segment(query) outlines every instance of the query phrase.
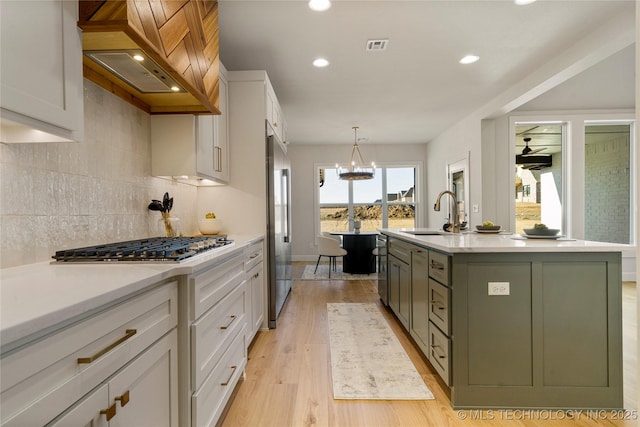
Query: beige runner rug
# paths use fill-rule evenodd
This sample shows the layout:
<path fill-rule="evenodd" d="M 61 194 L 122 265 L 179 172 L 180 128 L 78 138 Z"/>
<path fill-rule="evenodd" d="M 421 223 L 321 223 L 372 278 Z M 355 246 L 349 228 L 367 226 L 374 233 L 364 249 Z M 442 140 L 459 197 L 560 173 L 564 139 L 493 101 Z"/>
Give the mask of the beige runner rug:
<path fill-rule="evenodd" d="M 379 310 L 375 303 L 328 303 L 327 305 L 331 352 L 331 359 L 334 399 L 433 400 L 433 395 L 427 387 Z"/>

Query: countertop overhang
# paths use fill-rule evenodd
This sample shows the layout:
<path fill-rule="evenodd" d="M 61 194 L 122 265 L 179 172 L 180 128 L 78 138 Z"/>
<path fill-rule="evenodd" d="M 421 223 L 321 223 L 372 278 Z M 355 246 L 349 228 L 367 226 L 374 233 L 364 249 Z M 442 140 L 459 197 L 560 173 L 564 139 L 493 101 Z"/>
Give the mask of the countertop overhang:
<path fill-rule="evenodd" d="M 0 270 L 0 353 L 4 353 L 51 331 L 72 323 L 107 305 L 115 303 L 143 291 L 153 285 L 175 277 L 197 273 L 213 266 L 263 238 L 257 235 L 229 236 L 235 243 L 208 254 L 204 253 L 184 262 L 172 264 L 162 263 L 58 263 L 44 262 L 19 266 Z"/>
<path fill-rule="evenodd" d="M 619 252 L 635 250 L 633 245 L 598 242 L 581 240 L 526 239 L 517 234 L 481 234 L 472 232 L 454 233 L 442 233 L 435 235 L 418 235 L 412 234 L 410 229 L 378 229 L 380 233 L 401 239 L 411 243 L 451 254 L 460 253 L 490 253 L 513 252 L 525 253 L 531 252 Z"/>

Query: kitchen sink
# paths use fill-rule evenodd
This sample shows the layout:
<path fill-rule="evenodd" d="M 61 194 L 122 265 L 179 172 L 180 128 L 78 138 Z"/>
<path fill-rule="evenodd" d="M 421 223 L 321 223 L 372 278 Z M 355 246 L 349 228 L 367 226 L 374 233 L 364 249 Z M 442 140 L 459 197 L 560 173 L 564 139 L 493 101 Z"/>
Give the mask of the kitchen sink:
<path fill-rule="evenodd" d="M 425 228 L 411 228 L 409 229 L 400 229 L 399 231 L 415 235 L 435 235 L 448 234 L 442 230 Z"/>

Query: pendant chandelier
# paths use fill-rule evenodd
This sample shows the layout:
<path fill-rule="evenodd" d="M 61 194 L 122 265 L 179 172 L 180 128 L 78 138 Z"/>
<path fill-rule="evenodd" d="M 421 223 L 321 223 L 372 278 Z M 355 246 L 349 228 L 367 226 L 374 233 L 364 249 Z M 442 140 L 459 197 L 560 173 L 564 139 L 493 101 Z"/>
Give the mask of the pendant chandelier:
<path fill-rule="evenodd" d="M 360 180 L 373 179 L 375 174 L 375 165 L 372 161 L 371 166 L 365 166 L 357 141 L 357 132 L 359 127 L 355 126 L 352 128 L 354 131 L 354 143 L 349 164 L 346 166 L 340 166 L 336 164 L 336 170 L 340 179 L 345 180 Z"/>

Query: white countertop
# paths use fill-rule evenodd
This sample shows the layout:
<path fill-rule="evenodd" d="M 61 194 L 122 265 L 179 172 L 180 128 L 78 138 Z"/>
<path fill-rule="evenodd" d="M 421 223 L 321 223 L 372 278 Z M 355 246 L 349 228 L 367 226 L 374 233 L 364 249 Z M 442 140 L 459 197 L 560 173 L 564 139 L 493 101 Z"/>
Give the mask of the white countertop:
<path fill-rule="evenodd" d="M 43 262 L 4 269 L 0 270 L 0 344 L 4 352 L 10 342 L 12 348 L 21 341 L 37 338 L 37 334 L 43 334 L 48 330 L 54 329 L 100 307 L 136 293 L 156 283 L 175 276 L 191 274 L 212 266 L 221 258 L 243 250 L 249 245 L 262 239 L 263 235 L 229 236 L 234 243 L 210 253 L 197 255 L 187 261 L 175 264 L 134 262 L 128 263 L 59 263 Z"/>
<path fill-rule="evenodd" d="M 465 232 L 457 234 L 443 232 L 437 235 L 416 235 L 409 233 L 412 229 L 378 229 L 381 233 L 407 241 L 412 243 L 448 253 L 489 253 L 512 252 L 621 252 L 635 249 L 633 245 L 618 244 L 580 240 L 526 239 L 517 234 L 483 234 L 472 232 Z M 419 231 L 428 229 L 415 229 Z"/>

